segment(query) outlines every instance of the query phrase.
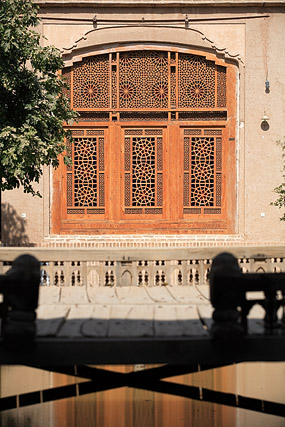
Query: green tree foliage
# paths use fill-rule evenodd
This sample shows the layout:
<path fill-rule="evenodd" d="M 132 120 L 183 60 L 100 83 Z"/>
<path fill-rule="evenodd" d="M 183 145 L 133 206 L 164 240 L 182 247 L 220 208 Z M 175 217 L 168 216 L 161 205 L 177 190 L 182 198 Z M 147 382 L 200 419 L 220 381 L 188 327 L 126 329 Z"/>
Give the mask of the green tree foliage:
<path fill-rule="evenodd" d="M 59 50 L 52 46 L 42 47 L 40 43 L 40 36 L 34 29 L 40 23 L 37 14 L 38 8 L 29 0 L 1 0 L 0 5 L 0 190 L 7 190 L 22 186 L 25 192 L 40 195 L 33 188 L 33 183 L 39 181 L 44 165 L 58 166 L 58 156 L 65 151 L 64 139 L 67 134 L 62 123 L 76 118 L 76 113 L 71 110 L 67 99 L 64 94 L 65 83 L 59 76 L 58 71 L 64 66 Z"/>
<path fill-rule="evenodd" d="M 278 194 L 278 198 L 271 204 L 278 207 L 280 208 L 278 209 L 285 209 L 285 138 L 284 136 L 283 141 L 284 142 L 278 141 L 278 143 L 281 147 L 282 151 L 283 165 L 283 182 L 277 187 L 273 190 Z M 285 221 L 285 212 L 283 212 L 283 214 L 280 218 L 280 220 Z"/>

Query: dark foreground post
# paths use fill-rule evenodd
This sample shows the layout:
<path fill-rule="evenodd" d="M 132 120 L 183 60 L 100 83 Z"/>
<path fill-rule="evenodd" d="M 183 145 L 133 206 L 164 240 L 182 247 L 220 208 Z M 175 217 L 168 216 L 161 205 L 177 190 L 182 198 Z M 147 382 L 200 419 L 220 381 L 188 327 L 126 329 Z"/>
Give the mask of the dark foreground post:
<path fill-rule="evenodd" d="M 221 253 L 213 259 L 212 267 L 210 273 L 210 296 L 211 302 L 214 308 L 213 318 L 214 322 L 212 328 L 211 334 L 214 341 L 222 345 L 238 345 L 244 336 L 244 330 L 242 325 L 242 321 L 238 307 L 243 305 L 245 298 L 245 294 L 242 290 L 241 282 L 242 280 L 242 274 L 239 267 L 237 259 L 230 253 Z"/>
<path fill-rule="evenodd" d="M 30 255 L 21 255 L 13 262 L 12 267 L 5 275 L 0 275 L 0 292 L 3 293 L 2 316 L 2 326 L 1 331 L 4 345 L 10 349 L 28 350 L 34 342 L 36 334 L 36 315 L 35 310 L 38 305 L 38 300 L 40 277 L 40 262 L 34 257 Z"/>
<path fill-rule="evenodd" d="M 276 314 L 280 308 L 285 306 L 285 273 L 242 273 L 239 266 L 238 261 L 231 253 L 221 253 L 213 259 L 210 275 L 210 296 L 211 302 L 214 308 L 213 319 L 214 320 L 211 332 L 213 341 L 225 347 L 239 345 L 248 332 L 247 317 L 252 307 L 256 304 L 260 305 L 264 310 L 264 334 L 282 335 L 284 328 L 284 317 L 279 320 Z M 264 299 L 246 299 L 246 292 L 259 292 L 263 291 Z"/>

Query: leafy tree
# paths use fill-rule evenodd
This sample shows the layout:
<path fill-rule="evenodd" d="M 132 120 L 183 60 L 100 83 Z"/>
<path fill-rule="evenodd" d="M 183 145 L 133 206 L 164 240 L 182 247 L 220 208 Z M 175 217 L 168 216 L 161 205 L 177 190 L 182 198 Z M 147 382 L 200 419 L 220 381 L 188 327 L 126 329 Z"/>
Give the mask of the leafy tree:
<path fill-rule="evenodd" d="M 282 151 L 283 165 L 283 183 L 282 183 L 273 190 L 278 194 L 278 198 L 272 203 L 271 204 L 280 208 L 280 209 L 284 209 L 285 207 L 285 138 L 283 138 L 283 142 L 279 141 L 278 142 L 278 143 L 281 147 Z M 283 212 L 283 214 L 280 218 L 280 220 L 285 221 L 285 212 Z"/>
<path fill-rule="evenodd" d="M 64 139 L 67 133 L 62 124 L 76 118 L 76 113 L 71 110 L 67 99 L 64 94 L 66 83 L 60 77 L 58 71 L 64 66 L 59 50 L 52 46 L 43 47 L 39 44 L 41 36 L 35 31 L 35 27 L 40 23 L 37 14 L 38 8 L 29 0 L 1 0 L 0 5 L 0 190 L 7 190 L 22 186 L 25 192 L 41 195 L 33 189 L 33 182 L 39 182 L 44 165 L 58 166 L 58 157 L 65 149 Z"/>

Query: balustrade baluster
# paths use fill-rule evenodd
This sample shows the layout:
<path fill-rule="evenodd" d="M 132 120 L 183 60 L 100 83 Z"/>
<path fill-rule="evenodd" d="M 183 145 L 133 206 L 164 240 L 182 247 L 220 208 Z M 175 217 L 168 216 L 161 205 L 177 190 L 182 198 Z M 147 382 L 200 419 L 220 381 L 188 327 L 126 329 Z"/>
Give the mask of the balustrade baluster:
<path fill-rule="evenodd" d="M 81 261 L 81 274 L 82 286 L 87 286 L 87 261 Z"/>
<path fill-rule="evenodd" d="M 67 261 L 65 262 L 64 263 L 64 281 L 63 286 L 70 286 L 71 277 L 70 276 L 70 263 L 71 262 Z"/>
<path fill-rule="evenodd" d="M 168 285 L 172 284 L 171 283 L 172 271 L 174 270 L 176 266 L 172 264 L 175 264 L 175 261 L 165 261 L 165 265 L 164 269 L 165 275 L 165 283 Z M 173 268 L 174 266 L 174 269 Z"/>
<path fill-rule="evenodd" d="M 208 284 L 208 276 L 212 258 L 222 251 L 218 248 L 203 248 L 199 251 L 195 250 L 192 255 L 191 250 L 175 249 L 158 251 L 153 249 L 143 250 L 113 250 L 114 256 L 114 261 L 106 261 L 111 254 L 106 250 L 106 255 L 100 251 L 91 251 L 51 249 L 42 250 L 35 248 L 8 248 L 0 248 L 0 274 L 6 272 L 10 267 L 13 260 L 22 253 L 31 253 L 41 261 L 41 285 L 50 286 L 80 286 L 84 285 L 97 286 L 120 284 L 128 285 L 161 286 L 166 284 L 187 286 Z M 283 247 L 236 247 L 233 251 L 239 259 L 239 266 L 243 272 L 276 273 L 285 272 L 285 259 Z M 74 261 L 70 261 L 71 252 L 74 256 Z M 1 251 L 3 255 L 1 260 Z"/>
<path fill-rule="evenodd" d="M 183 260 L 182 263 L 181 269 L 182 275 L 182 284 L 183 286 L 188 285 L 188 281 L 187 276 L 188 278 L 187 269 L 187 261 Z"/>
<path fill-rule="evenodd" d="M 138 274 L 137 265 L 137 261 L 132 261 L 131 269 L 132 275 L 132 285 L 137 286 L 138 284 Z"/>

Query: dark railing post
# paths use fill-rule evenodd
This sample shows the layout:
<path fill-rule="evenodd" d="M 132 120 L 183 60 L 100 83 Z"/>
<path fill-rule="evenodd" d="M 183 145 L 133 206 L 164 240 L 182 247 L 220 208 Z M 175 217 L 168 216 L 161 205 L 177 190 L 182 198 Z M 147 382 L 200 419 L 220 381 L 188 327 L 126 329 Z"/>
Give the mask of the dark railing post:
<path fill-rule="evenodd" d="M 214 320 L 211 332 L 213 341 L 224 346 L 228 346 L 237 345 L 244 336 L 245 332 L 241 312 L 238 308 L 244 304 L 245 298 L 245 294 L 242 290 L 241 283 L 242 274 L 236 258 L 231 253 L 221 253 L 213 259 L 212 267 L 210 273 L 210 296 L 211 302 L 214 308 L 213 319 Z"/>
<path fill-rule="evenodd" d="M 241 340 L 248 332 L 248 322 L 247 317 L 252 307 L 257 304 L 263 308 L 265 312 L 264 323 L 264 334 L 281 334 L 284 324 L 282 319 L 278 320 L 278 310 L 285 305 L 284 295 L 285 289 L 285 273 L 242 273 L 238 264 L 238 260 L 231 254 L 227 253 L 222 253 L 213 259 L 212 267 L 210 273 L 210 294 L 211 302 L 214 308 L 213 319 L 213 325 L 211 331 L 213 341 L 226 344 L 238 344 Z M 263 291 L 265 299 L 260 299 L 246 298 L 246 292 L 254 293 Z"/>
<path fill-rule="evenodd" d="M 263 306 L 266 312 L 264 320 L 265 326 L 265 330 L 267 333 L 271 333 L 275 330 L 278 323 L 278 321 L 277 312 L 281 304 L 280 303 L 276 298 L 277 294 L 276 290 L 269 290 L 271 289 L 264 291 L 265 297 L 265 299 L 263 303 Z"/>
<path fill-rule="evenodd" d="M 38 301 L 40 277 L 40 262 L 34 257 L 30 255 L 21 255 L 13 262 L 12 267 L 6 274 L 0 276 L 0 292 L 3 293 L 2 316 L 2 327 L 1 331 L 4 345 L 10 349 L 14 348 L 28 350 L 34 342 L 36 334 L 36 314 L 35 310 L 38 305 Z"/>

